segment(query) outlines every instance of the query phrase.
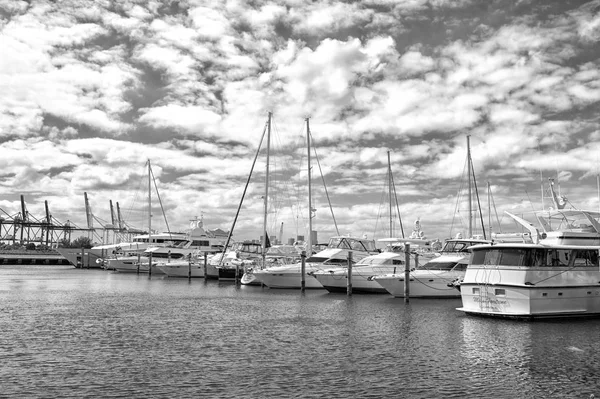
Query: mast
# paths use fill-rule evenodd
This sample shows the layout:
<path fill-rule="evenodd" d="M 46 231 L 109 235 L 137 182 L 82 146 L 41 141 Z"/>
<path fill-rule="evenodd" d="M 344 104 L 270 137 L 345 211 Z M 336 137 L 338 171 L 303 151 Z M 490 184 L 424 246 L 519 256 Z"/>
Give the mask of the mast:
<path fill-rule="evenodd" d="M 151 239 L 151 218 L 152 216 L 151 211 L 151 191 L 152 193 L 151 184 L 151 168 L 150 161 L 148 158 L 148 242 L 150 245 Z"/>
<path fill-rule="evenodd" d="M 491 188 L 489 180 L 487 183 L 488 193 L 488 226 L 490 236 L 491 238 L 492 230 L 492 219 L 491 200 Z"/>
<path fill-rule="evenodd" d="M 307 136 L 307 153 L 308 155 L 307 159 L 308 181 L 308 194 L 309 216 L 309 228 L 307 246 L 307 255 L 308 257 L 312 256 L 312 220 L 313 214 L 312 199 L 311 176 L 311 156 L 310 131 L 309 118 L 306 118 Z"/>
<path fill-rule="evenodd" d="M 389 229 L 390 234 L 389 236 L 390 238 L 394 236 L 393 231 L 393 225 L 392 204 L 392 174 L 391 167 L 390 152 L 388 149 L 387 153 L 388 165 L 388 181 L 389 203 L 389 225 L 390 231 Z"/>
<path fill-rule="evenodd" d="M 263 268 L 266 263 L 267 239 L 267 221 L 268 205 L 269 183 L 269 175 L 270 153 L 270 147 L 271 125 L 272 114 L 270 111 L 268 114 L 267 129 L 267 142 L 266 167 L 265 182 L 264 205 L 263 231 L 262 244 L 262 252 Z"/>
<path fill-rule="evenodd" d="M 471 169 L 472 165 L 470 149 L 470 134 L 467 137 L 467 162 L 468 184 L 468 210 L 469 218 L 468 237 L 471 238 L 473 234 L 472 233 L 472 197 L 471 174 Z"/>

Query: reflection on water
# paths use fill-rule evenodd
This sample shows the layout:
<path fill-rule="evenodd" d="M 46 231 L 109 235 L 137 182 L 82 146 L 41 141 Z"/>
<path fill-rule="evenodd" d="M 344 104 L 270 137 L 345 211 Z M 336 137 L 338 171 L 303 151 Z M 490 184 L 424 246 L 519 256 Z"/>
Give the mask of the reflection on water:
<path fill-rule="evenodd" d="M 500 398 L 579 397 L 600 396 L 600 386 L 597 380 L 600 362 L 597 339 L 598 320 L 550 322 L 522 322 L 474 318 L 455 310 L 461 300 L 411 300 L 410 304 L 387 295 L 349 297 L 318 291 L 273 290 L 200 280 L 173 279 L 48 266 L 4 267 L 0 268 L 0 324 L 3 328 L 0 343 L 2 394 L 11 397 L 239 397 L 250 398 L 275 397 L 416 397 L 491 397 Z"/>

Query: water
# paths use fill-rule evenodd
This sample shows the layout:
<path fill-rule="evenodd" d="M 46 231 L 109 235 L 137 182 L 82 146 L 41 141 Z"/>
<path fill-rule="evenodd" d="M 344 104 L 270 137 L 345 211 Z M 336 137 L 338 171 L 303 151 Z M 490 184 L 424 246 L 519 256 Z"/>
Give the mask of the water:
<path fill-rule="evenodd" d="M 1 266 L 0 271 L 0 397 L 19 398 L 115 397 L 298 398 L 311 397 L 328 398 L 435 398 L 492 397 L 497 398 L 600 397 L 600 344 L 597 339 L 600 320 L 577 320 L 554 322 L 526 322 L 477 318 L 455 311 L 461 300 L 411 300 L 409 304 L 386 295 L 373 296 L 333 294 L 320 291 L 273 290 L 208 281 L 131 275 L 97 270 L 82 270 L 64 266 Z"/>

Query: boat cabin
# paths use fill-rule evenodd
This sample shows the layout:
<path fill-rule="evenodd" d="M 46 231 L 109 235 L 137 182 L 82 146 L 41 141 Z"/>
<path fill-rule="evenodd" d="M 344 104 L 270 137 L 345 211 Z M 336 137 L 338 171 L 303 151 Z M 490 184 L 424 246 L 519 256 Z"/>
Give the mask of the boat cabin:
<path fill-rule="evenodd" d="M 470 261 L 470 265 L 477 266 L 501 266 L 524 267 L 550 267 L 571 268 L 590 267 L 599 268 L 599 247 L 559 248 L 545 247 L 541 245 L 531 245 L 526 247 L 516 246 L 508 246 L 492 245 L 492 246 L 473 247 Z"/>
<path fill-rule="evenodd" d="M 451 253 L 470 253 L 469 247 L 476 245 L 486 244 L 490 242 L 486 240 L 480 240 L 472 239 L 474 240 L 462 239 L 449 239 L 445 241 L 445 242 L 443 247 L 440 252 Z"/>
<path fill-rule="evenodd" d="M 329 249 L 344 249 L 353 251 L 370 252 L 378 252 L 374 240 L 362 239 L 353 238 L 353 237 L 336 236 L 331 238 L 327 247 Z"/>

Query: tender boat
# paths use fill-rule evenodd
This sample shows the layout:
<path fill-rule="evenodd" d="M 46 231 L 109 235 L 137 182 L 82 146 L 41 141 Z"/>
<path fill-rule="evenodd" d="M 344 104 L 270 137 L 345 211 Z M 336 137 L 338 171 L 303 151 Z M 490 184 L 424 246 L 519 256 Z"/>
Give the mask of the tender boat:
<path fill-rule="evenodd" d="M 531 319 L 549 317 L 576 317 L 600 315 L 600 270 L 598 261 L 600 248 L 600 225 L 597 220 L 600 216 L 598 212 L 559 209 L 535 213 L 542 227 L 543 233 L 525 220 L 506 212 L 513 219 L 528 229 L 529 233 L 516 235 L 513 239 L 503 236 L 504 242 L 474 246 L 469 266 L 460 287 L 463 306 L 457 310 L 474 315 Z"/>
<path fill-rule="evenodd" d="M 358 238 L 347 236 L 336 236 L 331 238 L 327 248 L 309 257 L 305 262 L 305 288 L 324 288 L 317 279 L 311 276 L 312 273 L 334 266 L 340 266 L 347 265 L 348 259 L 348 253 L 352 251 L 352 261 L 356 262 L 367 256 L 379 253 L 374 240 L 363 238 Z M 256 270 L 253 272 L 257 280 L 270 288 L 301 288 L 302 276 L 301 262 L 295 264 L 270 267 L 260 270 Z"/>
<path fill-rule="evenodd" d="M 477 239 L 447 239 L 438 257 L 430 259 L 426 264 L 410 270 L 409 297 L 432 298 L 445 298 L 460 297 L 460 292 L 451 285 L 455 280 L 463 278 L 465 274 L 469 258 L 471 246 L 486 243 L 490 241 Z M 405 274 L 401 269 L 392 274 L 373 276 L 372 280 L 395 297 L 405 297 Z"/>

